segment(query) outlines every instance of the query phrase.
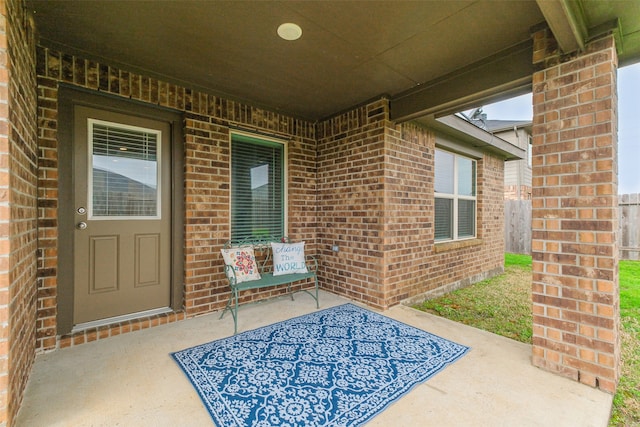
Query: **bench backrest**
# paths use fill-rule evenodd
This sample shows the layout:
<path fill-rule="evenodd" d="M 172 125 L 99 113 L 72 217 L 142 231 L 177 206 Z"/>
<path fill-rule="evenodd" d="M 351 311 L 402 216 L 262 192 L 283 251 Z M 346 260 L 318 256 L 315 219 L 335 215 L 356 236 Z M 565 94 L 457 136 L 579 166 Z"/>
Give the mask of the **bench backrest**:
<path fill-rule="evenodd" d="M 224 248 L 249 246 L 253 248 L 256 261 L 260 274 L 271 273 L 273 272 L 272 251 L 271 243 L 279 243 L 288 242 L 288 238 L 266 237 L 256 237 L 252 238 L 247 238 L 237 241 L 229 241 L 224 244 Z"/>

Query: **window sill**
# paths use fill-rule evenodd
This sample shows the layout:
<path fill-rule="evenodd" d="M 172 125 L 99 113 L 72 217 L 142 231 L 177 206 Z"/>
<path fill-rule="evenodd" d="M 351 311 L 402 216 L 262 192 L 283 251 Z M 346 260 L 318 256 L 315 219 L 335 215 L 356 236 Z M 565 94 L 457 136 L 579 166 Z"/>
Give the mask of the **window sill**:
<path fill-rule="evenodd" d="M 440 253 L 452 250 L 462 249 L 464 248 L 482 245 L 484 240 L 477 238 L 463 240 L 455 241 L 451 241 L 440 243 L 435 243 L 434 248 L 435 253 Z"/>

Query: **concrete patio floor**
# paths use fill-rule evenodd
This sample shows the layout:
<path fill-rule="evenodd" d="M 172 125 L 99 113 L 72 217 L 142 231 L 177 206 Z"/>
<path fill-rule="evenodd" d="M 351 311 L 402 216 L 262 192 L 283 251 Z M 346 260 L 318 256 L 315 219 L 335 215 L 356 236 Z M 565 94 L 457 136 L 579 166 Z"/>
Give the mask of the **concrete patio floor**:
<path fill-rule="evenodd" d="M 213 422 L 195 390 L 169 353 L 228 336 L 233 332 L 233 321 L 230 315 L 219 321 L 219 312 L 183 321 L 134 332 L 38 356 L 29 381 L 23 403 L 14 425 L 22 427 L 50 426 L 212 426 Z M 530 364 L 531 346 L 402 306 L 396 306 L 382 314 L 397 320 L 470 347 L 468 354 L 407 394 L 369 422 L 371 426 L 607 426 L 612 400 L 611 395 L 534 367 Z M 240 307 L 239 332 L 252 329 L 315 311 L 315 302 L 307 294 L 298 293 L 293 302 L 287 297 Z M 350 301 L 323 291 L 320 296 L 321 309 Z"/>

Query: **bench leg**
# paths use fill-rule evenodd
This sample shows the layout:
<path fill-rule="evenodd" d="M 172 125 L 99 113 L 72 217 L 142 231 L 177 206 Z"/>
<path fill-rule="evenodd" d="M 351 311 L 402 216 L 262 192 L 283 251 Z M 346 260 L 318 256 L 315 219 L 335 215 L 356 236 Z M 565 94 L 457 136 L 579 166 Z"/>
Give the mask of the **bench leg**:
<path fill-rule="evenodd" d="M 302 291 L 308 294 L 313 298 L 315 299 L 316 303 L 316 308 L 319 309 L 319 286 L 317 277 L 316 275 L 314 279 L 315 285 L 315 295 L 313 291 L 303 287 Z"/>
<path fill-rule="evenodd" d="M 226 305 L 219 318 L 219 320 L 221 320 L 225 314 L 228 309 L 229 311 L 229 308 L 233 298 L 233 293 L 232 293 Z"/>
<path fill-rule="evenodd" d="M 232 288 L 231 294 L 227 303 L 220 317 L 221 320 L 225 314 L 227 310 L 231 312 L 234 320 L 234 335 L 237 334 L 237 318 L 238 314 L 239 298 L 237 289 Z M 314 277 L 315 291 L 315 295 L 307 289 L 302 289 L 311 295 L 316 301 L 316 308 L 319 309 L 319 286 L 317 276 Z M 292 301 L 294 301 L 294 296 L 292 290 L 291 292 L 292 285 L 290 282 L 287 287 L 287 291 L 290 296 Z"/>
<path fill-rule="evenodd" d="M 234 290 L 235 296 L 235 309 L 233 313 L 234 315 L 234 335 L 238 334 L 237 333 L 237 327 L 238 307 L 238 303 L 239 305 L 238 296 L 238 291 L 236 290 Z"/>
<path fill-rule="evenodd" d="M 227 310 L 230 311 L 234 320 L 234 335 L 237 334 L 237 324 L 238 302 L 238 293 L 237 289 L 232 289 L 232 291 L 228 301 L 219 319 L 222 319 Z M 232 308 L 232 301 L 234 305 Z"/>

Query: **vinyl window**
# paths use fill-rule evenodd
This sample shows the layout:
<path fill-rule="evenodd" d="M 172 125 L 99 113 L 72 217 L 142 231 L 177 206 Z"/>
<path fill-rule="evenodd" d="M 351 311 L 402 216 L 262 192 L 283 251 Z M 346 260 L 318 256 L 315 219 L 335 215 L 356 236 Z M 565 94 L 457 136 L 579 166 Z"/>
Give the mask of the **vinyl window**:
<path fill-rule="evenodd" d="M 459 240 L 472 238 L 476 237 L 476 161 L 472 159 L 447 151 L 436 149 L 435 156 L 435 241 Z"/>
<path fill-rule="evenodd" d="M 285 148 L 284 143 L 238 134 L 232 134 L 231 149 L 231 240 L 238 241 L 248 238 L 264 237 L 268 236 L 281 237 L 285 235 Z"/>

